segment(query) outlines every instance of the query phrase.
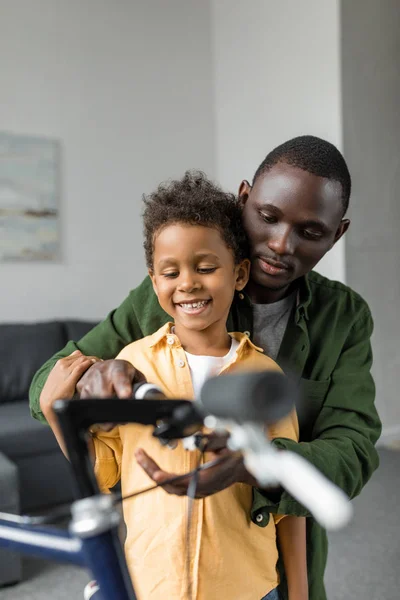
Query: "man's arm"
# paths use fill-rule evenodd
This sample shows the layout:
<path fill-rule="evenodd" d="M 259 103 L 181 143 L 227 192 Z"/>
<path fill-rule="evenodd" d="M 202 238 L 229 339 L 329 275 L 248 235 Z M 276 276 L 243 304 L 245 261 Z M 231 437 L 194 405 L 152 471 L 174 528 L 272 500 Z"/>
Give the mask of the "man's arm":
<path fill-rule="evenodd" d="M 109 314 L 104 321 L 95 327 L 78 342 L 69 341 L 67 345 L 44 364 L 35 375 L 32 381 L 29 391 L 31 415 L 40 421 L 47 422 L 40 408 L 40 395 L 51 370 L 59 359 L 67 356 L 76 350 L 80 350 L 84 355 L 95 356 L 104 360 L 111 359 L 118 355 L 121 349 L 129 343 L 154 332 L 169 319 L 159 306 L 157 298 L 153 291 L 150 279 L 147 277 L 136 289 L 132 291 L 120 306 Z"/>
<path fill-rule="evenodd" d="M 289 600 L 308 600 L 309 595 L 308 590 L 307 564 L 306 549 L 306 521 L 304 517 L 285 516 L 276 526 L 277 540 L 280 554 L 281 554 L 287 580 L 288 588 Z"/>
<path fill-rule="evenodd" d="M 315 421 L 312 433 L 313 441 L 296 443 L 286 439 L 275 439 L 274 444 L 280 449 L 286 449 L 298 453 L 313 464 L 351 498 L 359 494 L 361 490 L 379 464 L 379 460 L 375 445 L 381 432 L 381 423 L 375 407 L 375 387 L 370 371 L 372 363 L 372 354 L 370 340 L 373 329 L 373 321 L 368 309 L 365 309 L 350 331 L 332 376 L 329 390 L 320 412 Z M 263 509 L 273 513 L 305 516 L 309 514 L 302 506 L 285 491 L 277 498 L 260 489 L 255 489 L 255 493 L 252 515 Z"/>

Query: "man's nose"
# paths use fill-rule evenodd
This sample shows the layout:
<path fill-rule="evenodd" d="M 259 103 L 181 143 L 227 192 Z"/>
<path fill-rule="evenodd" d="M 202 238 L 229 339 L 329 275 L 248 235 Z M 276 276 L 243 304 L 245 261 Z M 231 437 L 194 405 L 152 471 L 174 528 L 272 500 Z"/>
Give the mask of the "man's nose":
<path fill-rule="evenodd" d="M 295 248 L 294 237 L 291 228 L 287 227 L 279 227 L 274 230 L 269 239 L 267 244 L 270 249 L 277 255 L 281 256 L 288 255 L 293 255 Z"/>

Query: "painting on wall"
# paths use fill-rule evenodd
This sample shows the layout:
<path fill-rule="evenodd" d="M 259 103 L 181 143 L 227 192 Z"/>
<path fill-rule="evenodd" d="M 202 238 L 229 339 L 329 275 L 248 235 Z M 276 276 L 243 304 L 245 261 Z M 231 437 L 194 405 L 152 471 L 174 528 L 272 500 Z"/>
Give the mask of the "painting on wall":
<path fill-rule="evenodd" d="M 59 226 L 59 172 L 60 146 L 57 140 L 0 132 L 0 261 L 59 261 L 60 253 Z"/>

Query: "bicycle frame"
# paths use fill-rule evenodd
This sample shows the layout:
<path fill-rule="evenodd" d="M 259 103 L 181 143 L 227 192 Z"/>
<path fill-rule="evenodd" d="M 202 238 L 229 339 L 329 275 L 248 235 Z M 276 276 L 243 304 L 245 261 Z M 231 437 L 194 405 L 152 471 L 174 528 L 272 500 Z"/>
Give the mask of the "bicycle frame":
<path fill-rule="evenodd" d="M 110 399 L 92 400 L 57 401 L 54 405 L 63 433 L 75 479 L 75 494 L 77 499 L 71 506 L 72 519 L 68 531 L 53 527 L 38 527 L 27 523 L 29 518 L 0 512 L 0 545 L 15 551 L 56 561 L 70 563 L 89 569 L 100 586 L 100 591 L 96 597 L 105 600 L 137 600 L 118 534 L 118 527 L 121 517 L 120 512 L 115 506 L 114 495 L 100 495 L 89 456 L 87 445 L 87 430 L 91 425 L 108 422 L 125 423 L 133 422 L 156 426 L 162 423 L 162 438 L 169 439 L 186 436 L 202 425 L 203 420 L 190 401 L 178 400 L 126 400 Z M 156 429 L 154 435 L 161 438 Z"/>

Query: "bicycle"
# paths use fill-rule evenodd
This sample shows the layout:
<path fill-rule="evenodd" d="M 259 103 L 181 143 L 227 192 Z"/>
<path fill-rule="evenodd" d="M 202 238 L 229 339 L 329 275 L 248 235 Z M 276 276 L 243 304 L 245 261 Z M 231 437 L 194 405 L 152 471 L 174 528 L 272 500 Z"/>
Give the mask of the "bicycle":
<path fill-rule="evenodd" d="M 182 400 L 160 399 L 160 394 L 146 383 L 136 394 L 144 399 L 121 400 L 117 399 L 59 400 L 54 405 L 62 430 L 75 480 L 75 500 L 68 509 L 62 507 L 45 516 L 34 517 L 0 513 L 0 545 L 24 553 L 89 568 L 100 587 L 100 597 L 104 600 L 136 600 L 136 596 L 128 571 L 118 532 L 121 516 L 118 506 L 121 501 L 130 499 L 119 494 L 104 495 L 99 493 L 87 446 L 87 431 L 93 424 L 110 423 L 137 423 L 154 426 L 153 435 L 166 445 L 176 439 L 197 435 L 197 447 L 202 448 L 202 434 L 197 434 L 203 425 L 216 431 L 229 431 L 228 448 L 242 452 L 246 467 L 262 486 L 281 484 L 307 508 L 322 525 L 329 529 L 336 529 L 345 525 L 351 517 L 351 506 L 345 494 L 299 456 L 287 451 L 280 452 L 274 448 L 265 435 L 265 423 L 276 421 L 290 412 L 297 392 L 296 386 L 279 372 L 247 373 L 209 379 L 203 387 L 200 402 Z M 172 480 L 188 476 L 192 478 L 189 496 L 194 499 L 197 473 L 214 465 L 224 457 L 198 467 L 193 471 Z M 71 519 L 68 532 L 54 526 L 54 522 L 71 514 Z M 154 485 L 138 493 L 146 493 L 159 486 Z M 147 385 L 147 397 L 144 391 Z"/>

